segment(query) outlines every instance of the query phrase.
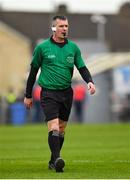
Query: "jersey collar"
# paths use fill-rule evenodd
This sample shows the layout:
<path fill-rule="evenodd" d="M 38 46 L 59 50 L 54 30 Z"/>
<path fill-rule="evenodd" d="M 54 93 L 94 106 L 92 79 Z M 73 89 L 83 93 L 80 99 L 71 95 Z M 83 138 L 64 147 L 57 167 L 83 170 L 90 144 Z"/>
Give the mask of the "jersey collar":
<path fill-rule="evenodd" d="M 68 41 L 65 37 L 65 41 L 63 43 L 59 43 L 55 41 L 52 37 L 52 35 L 50 38 L 51 42 L 57 45 L 62 48 L 63 47 L 68 43 Z"/>

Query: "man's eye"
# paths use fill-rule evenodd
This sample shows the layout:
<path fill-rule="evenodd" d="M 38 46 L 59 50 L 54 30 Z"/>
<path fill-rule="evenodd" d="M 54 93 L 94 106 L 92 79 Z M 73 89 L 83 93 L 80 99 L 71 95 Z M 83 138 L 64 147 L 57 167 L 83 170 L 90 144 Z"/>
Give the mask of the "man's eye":
<path fill-rule="evenodd" d="M 69 27 L 66 25 L 64 26 L 59 26 L 60 28 L 67 27 L 65 28 Z"/>

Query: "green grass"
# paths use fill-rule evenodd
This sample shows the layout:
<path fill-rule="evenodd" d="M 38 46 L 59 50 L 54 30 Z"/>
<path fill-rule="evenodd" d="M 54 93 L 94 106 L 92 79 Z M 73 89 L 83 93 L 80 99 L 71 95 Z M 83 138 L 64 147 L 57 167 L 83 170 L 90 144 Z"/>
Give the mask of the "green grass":
<path fill-rule="evenodd" d="M 69 124 L 67 128 L 66 133 L 64 147 L 62 151 L 62 156 L 65 160 L 66 164 L 64 173 L 56 173 L 53 171 L 48 170 L 47 166 L 50 155 L 48 148 L 47 139 L 47 127 L 44 125 L 39 125 L 13 126 L 0 126 L 0 178 L 3 179 L 34 179 L 68 179 L 97 179 L 101 178 L 106 179 L 126 179 L 130 178 L 130 124 L 85 124 L 83 125 Z"/>

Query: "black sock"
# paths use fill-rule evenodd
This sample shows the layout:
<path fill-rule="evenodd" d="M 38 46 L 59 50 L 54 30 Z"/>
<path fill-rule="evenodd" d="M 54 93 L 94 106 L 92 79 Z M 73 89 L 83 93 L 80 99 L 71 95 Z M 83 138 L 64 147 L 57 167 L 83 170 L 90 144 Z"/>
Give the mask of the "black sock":
<path fill-rule="evenodd" d="M 51 159 L 52 157 L 51 161 L 52 159 L 53 161 L 59 157 L 60 157 L 60 147 L 59 132 L 55 130 L 54 131 L 50 131 L 48 137 L 48 142 L 52 155 Z"/>
<path fill-rule="evenodd" d="M 64 133 L 59 133 L 59 139 L 60 145 L 60 149 L 61 151 L 64 141 Z M 52 152 L 51 155 L 51 160 L 49 161 L 54 162 L 54 158 Z"/>
<path fill-rule="evenodd" d="M 60 150 L 61 150 L 64 142 L 64 132 L 59 134 L 60 146 Z"/>

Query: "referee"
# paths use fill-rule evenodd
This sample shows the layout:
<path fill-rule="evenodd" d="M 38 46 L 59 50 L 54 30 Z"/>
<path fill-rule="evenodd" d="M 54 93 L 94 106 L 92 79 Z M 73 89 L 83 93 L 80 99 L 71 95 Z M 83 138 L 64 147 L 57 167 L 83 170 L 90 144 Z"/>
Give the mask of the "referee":
<path fill-rule="evenodd" d="M 71 109 L 73 97 L 73 91 L 71 87 L 71 80 L 73 75 L 74 65 L 75 65 L 84 80 L 88 86 L 88 90 L 92 96 L 95 92 L 95 86 L 92 79 L 91 75 L 84 62 L 81 56 L 81 53 L 79 48 L 74 42 L 67 39 L 68 33 L 68 19 L 64 16 L 54 16 L 52 22 L 52 27 L 53 35 L 48 39 L 41 43 L 37 45 L 34 51 L 29 75 L 27 81 L 24 103 L 27 108 L 31 108 L 33 103 L 32 95 L 32 91 L 36 78 L 37 73 L 40 67 L 41 72 L 39 77 L 38 82 L 41 87 L 41 105 L 43 109 L 45 115 L 48 128 L 48 142 L 51 152 L 51 157 L 48 165 L 49 169 L 53 169 L 57 172 L 63 172 L 63 167 L 64 169 L 65 164 L 64 160 L 60 157 L 60 152 L 64 142 L 65 129 L 67 125 L 68 120 Z"/>

